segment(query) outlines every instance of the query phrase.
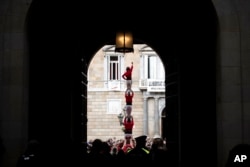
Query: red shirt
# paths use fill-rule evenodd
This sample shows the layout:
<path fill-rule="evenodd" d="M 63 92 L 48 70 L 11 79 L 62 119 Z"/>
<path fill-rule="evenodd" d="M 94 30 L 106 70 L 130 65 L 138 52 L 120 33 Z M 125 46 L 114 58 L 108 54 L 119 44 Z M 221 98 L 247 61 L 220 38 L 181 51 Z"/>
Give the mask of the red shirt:
<path fill-rule="evenodd" d="M 130 117 L 130 122 L 128 117 L 125 117 L 124 120 L 124 125 L 125 129 L 132 130 L 134 123 L 134 122 L 132 117 Z"/>
<path fill-rule="evenodd" d="M 126 91 L 125 94 L 126 103 L 132 103 L 133 95 L 134 97 L 134 93 L 131 89 L 130 91 Z"/>
<path fill-rule="evenodd" d="M 123 75 L 122 76 L 123 79 L 128 80 L 132 80 L 132 76 L 133 66 L 132 64 L 131 67 L 125 71 Z"/>

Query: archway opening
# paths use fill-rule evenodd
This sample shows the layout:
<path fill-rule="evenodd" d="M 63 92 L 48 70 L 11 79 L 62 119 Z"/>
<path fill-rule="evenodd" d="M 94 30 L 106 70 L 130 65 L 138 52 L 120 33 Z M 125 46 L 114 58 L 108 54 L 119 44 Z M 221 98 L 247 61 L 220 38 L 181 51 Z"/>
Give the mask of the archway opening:
<path fill-rule="evenodd" d="M 125 138 L 120 126 L 121 126 L 117 118 L 119 114 L 126 116 L 126 105 L 132 106 L 132 113 L 131 113 L 134 118 L 135 126 L 133 136 L 146 135 L 151 138 L 156 135 L 161 135 L 160 109 L 165 105 L 165 71 L 162 60 L 152 48 L 145 44 L 134 44 L 134 52 L 123 54 L 114 52 L 114 45 L 105 45 L 96 52 L 88 66 L 88 72 L 86 75 L 82 70 L 82 85 L 83 89 L 82 96 L 84 102 L 87 98 L 87 113 L 83 114 L 87 117 L 88 122 L 83 124 L 87 124 L 88 133 L 87 134 L 88 140 L 95 138 L 107 140 L 107 138 Z M 130 68 L 132 61 L 133 63 L 132 87 L 128 88 L 126 86 L 126 81 L 121 77 L 129 65 Z M 132 101 L 128 104 L 126 101 L 126 94 L 127 90 L 132 90 L 134 94 Z M 84 89 L 87 85 L 87 95 Z"/>

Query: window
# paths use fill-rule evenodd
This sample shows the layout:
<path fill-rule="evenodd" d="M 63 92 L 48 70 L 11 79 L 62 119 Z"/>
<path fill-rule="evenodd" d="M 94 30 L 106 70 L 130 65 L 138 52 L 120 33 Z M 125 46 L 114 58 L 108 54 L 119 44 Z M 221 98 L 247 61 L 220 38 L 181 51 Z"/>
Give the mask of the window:
<path fill-rule="evenodd" d="M 109 72 L 109 76 L 108 80 L 120 80 L 120 71 L 119 64 L 120 66 L 119 60 L 117 55 L 111 55 L 113 56 L 109 56 L 109 66 L 108 70 Z"/>
<path fill-rule="evenodd" d="M 165 73 L 164 75 L 164 70 L 161 60 L 155 55 L 151 55 L 153 56 L 148 56 L 148 74 L 147 78 L 150 79 L 164 79 Z"/>
<path fill-rule="evenodd" d="M 147 78 L 150 79 L 155 79 L 156 75 L 156 61 L 155 63 L 156 57 L 154 56 L 148 56 L 148 74 Z"/>
<path fill-rule="evenodd" d="M 106 80 L 106 82 L 105 82 L 108 89 L 108 90 L 119 91 L 121 90 L 121 69 L 123 58 L 121 55 L 113 53 L 110 53 L 105 55 L 105 59 L 104 64 L 106 68 L 104 68 L 104 80 Z"/>
<path fill-rule="evenodd" d="M 155 54 L 143 54 L 141 60 L 142 65 L 141 66 L 141 79 L 164 79 L 165 77 L 165 73 L 163 65 L 159 57 Z"/>
<path fill-rule="evenodd" d="M 164 92 L 165 90 L 165 72 L 164 67 L 161 60 L 156 53 L 143 53 L 141 56 L 141 63 L 140 68 L 141 66 L 140 74 L 140 78 L 139 85 L 140 89 L 143 89 L 148 91 L 149 92 Z"/>

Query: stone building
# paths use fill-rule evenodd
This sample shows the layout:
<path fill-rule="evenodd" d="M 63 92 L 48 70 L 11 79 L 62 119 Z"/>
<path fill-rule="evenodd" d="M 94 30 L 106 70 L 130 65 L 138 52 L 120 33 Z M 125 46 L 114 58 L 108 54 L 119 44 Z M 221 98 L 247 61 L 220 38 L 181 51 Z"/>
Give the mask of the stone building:
<path fill-rule="evenodd" d="M 160 58 L 151 48 L 146 45 L 140 44 L 142 45 L 134 45 L 134 52 L 130 53 L 118 53 L 114 51 L 114 45 L 109 45 L 105 46 L 98 51 L 90 62 L 88 69 L 88 88 L 87 97 L 88 101 L 87 108 L 87 116 L 88 120 L 87 133 L 88 140 L 99 138 L 106 140 L 115 137 L 118 139 L 124 138 L 124 133 L 120 125 L 118 116 L 121 112 L 123 116 L 127 114 L 123 110 L 126 104 L 124 95 L 127 88 L 126 87 L 125 80 L 121 78 L 122 73 L 126 70 L 126 67 L 132 65 L 129 63 L 133 62 L 133 70 L 132 89 L 135 95 L 134 94 L 132 109 L 132 114 L 134 118 L 135 125 L 133 131 L 133 136 L 146 135 L 150 137 L 157 135 L 164 137 L 161 130 L 161 123 L 164 118 L 165 99 L 165 72 Z"/>

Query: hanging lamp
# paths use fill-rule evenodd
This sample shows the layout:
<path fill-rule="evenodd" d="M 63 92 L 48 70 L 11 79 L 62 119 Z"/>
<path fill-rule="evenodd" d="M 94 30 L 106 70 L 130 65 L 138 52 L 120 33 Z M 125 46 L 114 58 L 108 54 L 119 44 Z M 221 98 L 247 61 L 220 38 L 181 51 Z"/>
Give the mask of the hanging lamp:
<path fill-rule="evenodd" d="M 133 36 L 131 32 L 125 31 L 120 31 L 116 33 L 116 39 L 115 52 L 119 52 L 124 53 L 134 52 L 133 45 Z"/>

